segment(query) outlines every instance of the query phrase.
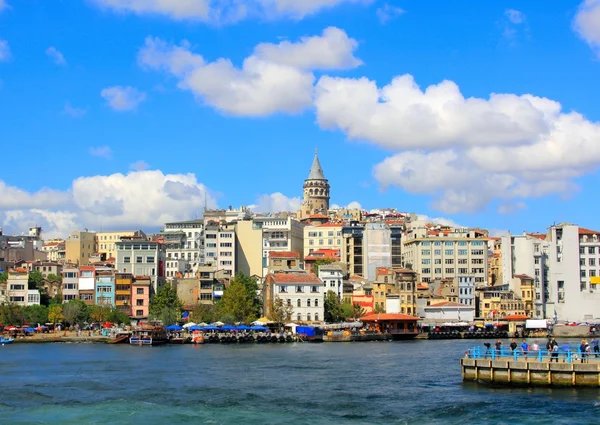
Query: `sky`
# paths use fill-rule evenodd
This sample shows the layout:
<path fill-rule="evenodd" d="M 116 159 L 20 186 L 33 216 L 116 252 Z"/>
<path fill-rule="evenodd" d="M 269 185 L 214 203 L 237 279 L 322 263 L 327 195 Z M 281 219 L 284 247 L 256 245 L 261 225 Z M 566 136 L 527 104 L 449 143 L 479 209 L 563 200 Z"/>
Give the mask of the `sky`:
<path fill-rule="evenodd" d="M 389 208 L 418 213 L 443 222 L 515 233 L 541 231 L 556 222 L 568 221 L 589 228 L 600 228 L 597 217 L 600 147 L 600 0 L 536 2 L 493 0 L 483 2 L 421 0 L 0 0 L 0 224 L 7 234 L 25 232 L 29 226 L 42 226 L 46 237 L 67 236 L 72 230 L 159 229 L 165 222 L 200 217 L 204 208 L 249 206 L 256 212 L 297 210 L 316 148 L 331 189 L 331 203 L 340 206 L 360 204 L 364 209 Z"/>

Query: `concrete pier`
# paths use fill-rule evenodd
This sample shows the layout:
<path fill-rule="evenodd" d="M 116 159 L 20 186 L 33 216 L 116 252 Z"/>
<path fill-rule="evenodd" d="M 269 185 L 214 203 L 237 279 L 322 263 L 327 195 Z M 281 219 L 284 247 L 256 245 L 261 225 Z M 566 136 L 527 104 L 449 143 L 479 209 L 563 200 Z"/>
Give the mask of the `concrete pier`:
<path fill-rule="evenodd" d="M 460 362 L 464 381 L 478 381 L 491 383 L 540 386 L 575 387 L 600 387 L 600 363 L 565 363 L 529 361 L 517 361 L 506 359 L 495 360 L 463 358 Z"/>

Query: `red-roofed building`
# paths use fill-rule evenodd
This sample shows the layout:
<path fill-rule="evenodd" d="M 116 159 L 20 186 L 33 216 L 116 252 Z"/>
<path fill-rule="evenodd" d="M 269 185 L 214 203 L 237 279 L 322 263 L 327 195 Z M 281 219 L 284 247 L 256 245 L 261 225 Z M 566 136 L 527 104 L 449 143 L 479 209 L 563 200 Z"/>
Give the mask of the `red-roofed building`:
<path fill-rule="evenodd" d="M 327 259 L 331 260 L 333 262 L 338 262 L 341 260 L 340 249 L 320 249 L 310 253 L 309 255 L 304 257 L 305 269 L 309 272 L 313 272 L 313 266 L 316 261 Z"/>
<path fill-rule="evenodd" d="M 402 314 L 390 314 L 383 313 L 379 314 L 373 314 L 361 317 L 361 321 L 366 324 L 368 329 L 387 334 L 394 340 L 409 339 L 415 338 L 418 333 L 417 324 L 418 318 L 410 315 Z"/>
<path fill-rule="evenodd" d="M 279 298 L 283 303 L 293 307 L 293 312 L 291 320 L 297 323 L 306 323 L 319 322 L 324 320 L 324 286 L 321 280 L 315 275 L 311 273 L 301 272 L 290 272 L 286 273 L 269 273 L 266 277 L 263 287 L 264 310 L 267 318 L 273 316 L 274 302 Z"/>
<path fill-rule="evenodd" d="M 342 238 L 342 230 L 344 226 L 344 223 L 340 222 L 338 223 L 329 223 L 317 225 L 309 225 L 304 228 L 304 258 L 310 257 L 314 252 L 324 250 L 322 249 L 335 250 L 341 253 L 343 239 Z"/>
<path fill-rule="evenodd" d="M 274 272 L 294 270 L 300 270 L 300 254 L 296 252 L 286 251 L 270 251 L 268 256 L 269 258 L 268 268 L 269 272 Z"/>

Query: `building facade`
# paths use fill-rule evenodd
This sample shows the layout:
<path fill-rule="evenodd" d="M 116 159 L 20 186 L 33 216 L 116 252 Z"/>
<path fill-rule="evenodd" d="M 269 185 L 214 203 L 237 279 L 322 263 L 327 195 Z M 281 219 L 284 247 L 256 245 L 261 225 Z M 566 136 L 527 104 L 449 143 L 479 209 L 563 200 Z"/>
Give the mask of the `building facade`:
<path fill-rule="evenodd" d="M 79 282 L 79 269 L 75 267 L 65 267 L 62 271 L 62 288 L 63 302 L 67 302 L 71 300 L 79 300 L 79 290 L 78 286 Z"/>
<path fill-rule="evenodd" d="M 330 185 L 324 175 L 318 156 L 318 152 L 316 150 L 314 158 L 308 177 L 305 181 L 303 187 L 303 201 L 297 215 L 299 219 L 307 218 L 314 214 L 327 214 L 329 209 L 330 193 Z"/>
<path fill-rule="evenodd" d="M 121 240 L 122 237 L 134 237 L 147 238 L 144 232 L 140 230 L 134 230 L 132 231 L 121 231 L 99 232 L 96 233 L 96 239 L 97 253 L 105 254 L 106 259 L 112 258 L 116 258 L 116 243 Z"/>
<path fill-rule="evenodd" d="M 89 258 L 97 252 L 96 237 L 96 232 L 90 232 L 86 229 L 85 231 L 73 231 L 65 242 L 65 261 L 71 264 L 80 265 L 89 265 Z"/>
<path fill-rule="evenodd" d="M 292 321 L 297 323 L 302 322 L 319 322 L 324 320 L 324 285 L 318 277 L 313 274 L 299 272 L 295 273 L 271 273 L 265 278 L 264 304 L 265 312 L 268 318 L 271 312 L 272 306 L 275 299 L 279 298 L 286 304 L 293 307 Z"/>
<path fill-rule="evenodd" d="M 135 276 L 146 276 L 150 278 L 152 283 L 152 289 L 155 291 L 164 283 L 165 253 L 164 245 L 158 242 L 134 237 L 135 238 L 122 238 L 116 245 L 117 249 L 116 266 L 116 270 L 121 273 L 129 273 Z"/>
<path fill-rule="evenodd" d="M 151 279 L 148 277 L 139 276 L 132 281 L 131 288 L 132 319 L 136 322 L 147 320 L 149 313 L 149 306 L 151 283 Z"/>
<path fill-rule="evenodd" d="M 343 298 L 343 286 L 344 272 L 343 268 L 339 265 L 333 264 L 323 264 L 318 267 L 318 275 L 319 279 L 323 282 L 324 288 L 324 292 L 326 293 L 330 291 L 334 292 L 338 297 L 341 301 Z"/>
<path fill-rule="evenodd" d="M 303 257 L 306 257 L 310 255 L 314 252 L 322 249 L 341 250 L 343 238 L 342 237 L 342 228 L 344 227 L 344 223 L 335 223 L 326 223 L 314 226 L 306 226 L 303 230 Z"/>

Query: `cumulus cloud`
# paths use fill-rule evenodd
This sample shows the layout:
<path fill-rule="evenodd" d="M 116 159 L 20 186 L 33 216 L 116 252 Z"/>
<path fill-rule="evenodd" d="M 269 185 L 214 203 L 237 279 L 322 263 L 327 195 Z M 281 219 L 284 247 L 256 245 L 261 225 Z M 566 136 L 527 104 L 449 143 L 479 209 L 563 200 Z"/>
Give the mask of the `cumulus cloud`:
<path fill-rule="evenodd" d="M 247 207 L 254 212 L 260 213 L 271 212 L 280 212 L 284 211 L 289 212 L 295 212 L 299 210 L 302 202 L 302 198 L 298 197 L 289 198 L 278 191 L 277 193 L 261 195 L 256 201 L 255 203 Z"/>
<path fill-rule="evenodd" d="M 366 79 L 351 79 L 322 77 L 317 86 L 316 103 L 318 124 L 323 128 L 343 130 L 349 138 L 363 140 L 396 152 L 374 167 L 374 175 L 382 188 L 395 186 L 412 193 L 433 195 L 433 207 L 447 213 L 483 211 L 492 201 L 500 200 L 500 210 L 507 213 L 509 205 L 517 205 L 527 198 L 557 194 L 566 197 L 576 189 L 573 179 L 596 169 L 600 163 L 600 123 L 590 122 L 576 112 L 563 112 L 559 102 L 530 95 L 493 94 L 488 98 L 464 98 L 456 84 L 448 80 L 421 90 L 409 74 L 393 79 L 391 84 L 380 89 L 375 83 Z"/>
<path fill-rule="evenodd" d="M 529 27 L 527 24 L 527 19 L 525 14 L 518 10 L 514 9 L 506 9 L 504 13 L 505 19 L 500 23 L 503 27 L 503 37 L 511 44 L 516 44 L 519 38 L 524 36 L 525 38 L 529 38 Z"/>
<path fill-rule="evenodd" d="M 526 18 L 524 14 L 520 11 L 513 9 L 508 9 L 506 10 L 505 11 L 505 15 L 512 24 L 516 24 L 516 25 L 524 23 Z"/>
<path fill-rule="evenodd" d="M 162 226 L 166 222 L 186 219 L 192 216 L 206 204 L 208 208 L 216 208 L 217 204 L 210 192 L 203 184 L 198 182 L 194 174 L 167 174 L 157 171 L 134 171 L 127 174 L 115 174 L 104 176 L 81 177 L 75 180 L 67 191 L 60 191 L 45 189 L 35 192 L 30 192 L 11 186 L 0 180 L 0 224 L 18 233 L 31 225 L 42 225 L 47 236 L 65 236 L 72 231 L 86 227 L 92 229 L 102 226 L 106 229 L 115 229 Z"/>
<path fill-rule="evenodd" d="M 150 166 L 147 162 L 143 160 L 139 160 L 134 163 L 130 164 L 129 168 L 132 170 L 139 171 L 141 171 L 146 170 L 150 168 Z"/>
<path fill-rule="evenodd" d="M 113 86 L 104 89 L 101 91 L 101 95 L 112 109 L 116 111 L 128 111 L 135 110 L 139 104 L 146 100 L 146 94 L 130 86 L 122 87 L 124 86 Z"/>
<path fill-rule="evenodd" d="M 321 36 L 302 38 L 299 42 L 293 43 L 286 41 L 276 44 L 264 43 L 257 46 L 253 54 L 244 60 L 241 68 L 236 68 L 230 60 L 221 58 L 213 62 L 206 62 L 202 56 L 192 52 L 190 45 L 186 40 L 179 45 L 172 45 L 158 38 L 148 37 L 138 56 L 138 62 L 143 68 L 164 71 L 178 78 L 178 88 L 190 91 L 206 103 L 225 113 L 241 116 L 265 116 L 277 113 L 295 114 L 301 112 L 312 104 L 315 78 L 311 70 L 318 69 L 343 69 L 358 66 L 361 62 L 352 55 L 357 46 L 357 42 L 349 38 L 344 31 L 332 27 L 324 30 Z"/>
<path fill-rule="evenodd" d="M 86 114 L 86 109 L 82 108 L 78 108 L 71 105 L 72 104 L 68 101 L 67 101 L 63 109 L 63 113 L 72 117 L 80 117 Z"/>
<path fill-rule="evenodd" d="M 579 35 L 593 48 L 596 53 L 600 56 L 600 0 L 585 0 L 580 5 L 574 19 L 574 28 Z"/>
<path fill-rule="evenodd" d="M 376 12 L 378 18 L 383 25 L 387 24 L 387 23 L 396 18 L 402 15 L 407 12 L 405 10 L 399 7 L 392 6 L 388 3 L 385 3 L 382 7 L 378 8 Z"/>
<path fill-rule="evenodd" d="M 11 53 L 9 45 L 7 41 L 5 40 L 0 39 L 0 62 L 4 61 L 8 61 L 11 57 Z"/>
<path fill-rule="evenodd" d="M 356 201 L 351 202 L 345 206 L 341 206 L 337 204 L 330 205 L 331 209 L 362 209 L 362 207 L 360 203 Z"/>
<path fill-rule="evenodd" d="M 8 8 L 8 5 L 5 0 L 0 0 L 0 11 L 1 13 L 4 9 Z"/>
<path fill-rule="evenodd" d="M 426 215 L 418 214 L 417 216 L 418 220 L 426 223 L 430 223 L 442 226 L 448 226 L 454 228 L 462 228 L 467 227 L 461 225 L 457 223 L 453 220 L 449 218 L 441 217 L 430 217 Z"/>
<path fill-rule="evenodd" d="M 50 46 L 45 52 L 48 57 L 56 64 L 61 66 L 66 65 L 66 61 L 62 53 L 53 46 Z"/>
<path fill-rule="evenodd" d="M 90 155 L 107 159 L 111 159 L 112 157 L 113 152 L 111 148 L 110 147 L 105 145 L 105 146 L 94 147 L 90 147 L 89 150 Z"/>
<path fill-rule="evenodd" d="M 161 15 L 176 20 L 188 20 L 204 22 L 212 24 L 223 24 L 234 23 L 247 18 L 270 19 L 300 19 L 325 9 L 347 4 L 369 4 L 374 0 L 241 0 L 176 0 L 91 0 L 96 4 L 106 9 L 118 12 L 127 12 L 142 15 Z"/>

